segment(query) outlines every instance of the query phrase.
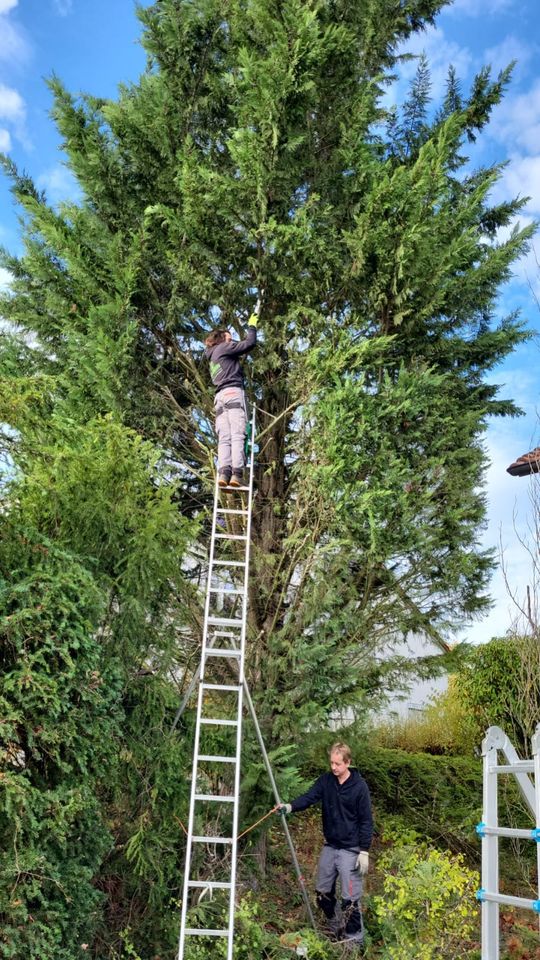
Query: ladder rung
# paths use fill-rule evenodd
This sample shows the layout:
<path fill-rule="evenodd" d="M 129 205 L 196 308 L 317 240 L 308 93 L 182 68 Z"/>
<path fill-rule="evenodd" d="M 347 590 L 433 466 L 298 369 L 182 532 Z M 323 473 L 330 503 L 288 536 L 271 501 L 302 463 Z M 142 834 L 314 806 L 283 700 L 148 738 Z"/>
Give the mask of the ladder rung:
<path fill-rule="evenodd" d="M 208 936 L 225 937 L 229 935 L 229 931 L 225 929 L 215 929 L 193 928 L 185 928 L 185 935 L 198 936 Z"/>
<path fill-rule="evenodd" d="M 494 774 L 511 773 L 534 773 L 534 760 L 522 760 L 511 764 L 501 765 L 497 765 L 489 768 L 489 772 Z"/>
<path fill-rule="evenodd" d="M 246 565 L 245 561 L 227 560 L 223 560 L 213 560 L 211 566 L 225 566 L 229 567 L 233 566 L 238 567 L 245 567 Z"/>
<path fill-rule="evenodd" d="M 220 508 L 218 507 L 216 512 L 222 514 L 246 515 L 250 512 L 247 510 L 240 509 Z"/>
<path fill-rule="evenodd" d="M 243 620 L 236 619 L 232 618 L 209 617 L 207 623 L 210 625 L 238 627 L 241 628 L 243 624 Z"/>
<path fill-rule="evenodd" d="M 198 836 L 192 836 L 192 842 L 211 843 L 215 843 L 232 844 L 234 839 L 227 837 L 199 836 Z"/>
<path fill-rule="evenodd" d="M 203 656 L 228 657 L 234 657 L 238 658 L 241 657 L 241 651 L 237 649 L 206 647 L 203 651 Z"/>
<path fill-rule="evenodd" d="M 531 829 L 519 828 L 492 827 L 483 825 L 482 827 L 481 836 L 489 836 L 525 839 L 535 839 L 534 831 Z"/>
<path fill-rule="evenodd" d="M 234 720 L 214 718 L 201 718 L 199 723 L 206 725 L 215 725 L 234 726 L 238 726 L 238 721 Z"/>
<path fill-rule="evenodd" d="M 234 534 L 215 534 L 215 539 L 242 541 L 247 540 L 247 535 L 243 534 L 242 535 Z"/>
<path fill-rule="evenodd" d="M 516 907 L 526 909 L 537 911 L 536 905 L 538 901 L 518 897 L 504 894 L 491 893 L 483 890 L 477 895 L 478 899 Z"/>
<path fill-rule="evenodd" d="M 220 684 L 202 683 L 202 690 L 214 690 L 225 691 L 238 692 L 242 689 L 241 685 L 224 684 Z"/>
<path fill-rule="evenodd" d="M 193 888 L 210 889 L 232 889 L 232 882 L 210 881 L 188 881 L 188 886 Z"/>
<path fill-rule="evenodd" d="M 249 491 L 249 486 L 238 486 L 234 485 L 236 486 L 230 486 L 227 488 L 227 492 L 231 492 L 231 491 L 235 492 L 242 491 Z"/>
<path fill-rule="evenodd" d="M 224 756 L 214 755 L 199 754 L 197 759 L 200 761 L 221 762 L 226 763 L 233 763 L 233 764 L 237 762 L 236 757 L 228 757 Z"/>
<path fill-rule="evenodd" d="M 212 637 L 222 637 L 238 639 L 236 634 L 225 631 L 213 631 Z"/>
<path fill-rule="evenodd" d="M 235 803 L 235 795 L 215 795 L 195 794 L 193 798 L 197 801 L 207 801 L 226 802 Z"/>
<path fill-rule="evenodd" d="M 231 595 L 244 595 L 246 590 L 242 589 L 234 588 L 228 588 L 223 587 L 219 588 L 210 588 L 208 592 L 214 594 Z"/>

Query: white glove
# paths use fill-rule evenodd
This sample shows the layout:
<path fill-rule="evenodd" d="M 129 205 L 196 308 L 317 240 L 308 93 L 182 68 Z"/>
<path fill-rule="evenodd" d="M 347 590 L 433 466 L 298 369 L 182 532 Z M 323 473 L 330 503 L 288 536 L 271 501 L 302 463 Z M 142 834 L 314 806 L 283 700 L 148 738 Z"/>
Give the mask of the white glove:
<path fill-rule="evenodd" d="M 369 861 L 369 853 L 365 851 L 360 851 L 356 860 L 355 868 L 356 867 L 362 877 L 368 873 Z"/>
<path fill-rule="evenodd" d="M 283 803 L 279 804 L 276 810 L 277 813 L 282 813 L 286 815 L 289 815 L 292 811 L 292 805 L 288 803 Z"/>

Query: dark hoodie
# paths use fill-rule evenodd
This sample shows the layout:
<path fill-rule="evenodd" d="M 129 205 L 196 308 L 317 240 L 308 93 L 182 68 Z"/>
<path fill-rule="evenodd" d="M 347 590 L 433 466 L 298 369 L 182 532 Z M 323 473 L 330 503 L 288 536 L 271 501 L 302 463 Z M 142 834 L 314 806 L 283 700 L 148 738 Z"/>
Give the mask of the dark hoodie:
<path fill-rule="evenodd" d="M 355 768 L 350 768 L 350 775 L 342 785 L 331 771 L 323 774 L 306 793 L 291 802 L 292 812 L 303 810 L 318 802 L 322 802 L 322 822 L 325 842 L 336 849 L 349 849 L 355 851 L 368 851 L 372 842 L 373 826 L 369 789 L 364 779 Z"/>
<path fill-rule="evenodd" d="M 222 342 L 213 347 L 206 347 L 205 355 L 209 361 L 211 377 L 217 392 L 226 388 L 235 387 L 244 388 L 244 378 L 238 357 L 249 352 L 256 344 L 256 326 L 249 326 L 246 339 L 241 341 Z"/>

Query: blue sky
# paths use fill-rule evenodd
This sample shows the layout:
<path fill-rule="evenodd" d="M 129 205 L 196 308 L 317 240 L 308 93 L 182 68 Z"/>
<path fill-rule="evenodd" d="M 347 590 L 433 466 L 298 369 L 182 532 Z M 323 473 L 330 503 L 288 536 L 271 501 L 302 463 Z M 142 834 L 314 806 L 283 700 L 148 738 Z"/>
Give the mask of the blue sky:
<path fill-rule="evenodd" d="M 118 83 L 136 81 L 146 62 L 139 40 L 140 30 L 133 0 L 0 0 L 0 149 L 10 154 L 21 169 L 28 171 L 53 202 L 76 195 L 76 186 L 62 162 L 58 136 L 48 114 L 52 102 L 44 79 L 54 71 L 71 91 L 114 97 Z M 540 218 L 540 30 L 535 0 L 457 0 L 438 17 L 436 26 L 415 38 L 406 48 L 417 53 L 425 51 L 431 66 L 434 101 L 442 95 L 448 64 L 453 63 L 466 91 L 475 72 L 488 62 L 497 71 L 514 59 L 519 61 L 506 100 L 495 110 L 491 125 L 481 137 L 472 157 L 474 164 L 505 160 L 509 162 L 495 191 L 496 199 L 524 196 L 531 198 L 520 220 L 524 224 Z M 485 440 L 491 461 L 486 490 L 489 506 L 489 524 L 482 543 L 496 547 L 503 543 L 507 578 L 519 599 L 532 579 L 530 557 L 519 540 L 528 537 L 532 518 L 530 494 L 540 487 L 540 480 L 511 478 L 504 470 L 513 459 L 540 443 L 539 342 L 537 338 L 514 353 L 492 378 L 505 386 L 503 395 L 512 396 L 526 413 L 522 419 L 491 423 Z M 501 315 L 518 306 L 531 329 L 540 329 L 540 236 L 532 253 L 516 266 L 515 277 L 501 293 Z M 505 632 L 515 612 L 506 592 L 501 569 L 493 577 L 492 591 L 496 603 L 490 615 L 466 631 L 466 637 L 479 641 Z M 0 180 L 0 243 L 16 253 L 20 248 L 18 224 L 6 183 Z M 407 64 L 402 69 L 402 80 L 388 96 L 398 96 L 415 65 Z M 0 285 L 10 279 L 0 271 Z"/>

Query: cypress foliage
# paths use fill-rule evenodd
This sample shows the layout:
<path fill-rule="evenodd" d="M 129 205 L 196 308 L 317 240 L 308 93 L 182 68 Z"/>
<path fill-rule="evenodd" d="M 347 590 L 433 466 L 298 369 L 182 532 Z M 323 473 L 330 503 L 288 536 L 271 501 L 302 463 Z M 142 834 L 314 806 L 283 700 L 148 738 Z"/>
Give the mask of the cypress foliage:
<path fill-rule="evenodd" d="M 156 752 L 171 704 L 166 677 L 191 673 L 199 640 L 201 600 L 180 568 L 187 544 L 206 543 L 213 449 L 211 389 L 202 356 L 203 337 L 219 321 L 241 333 L 257 294 L 262 292 L 261 343 L 249 368 L 250 387 L 260 409 L 248 674 L 269 744 L 293 738 L 325 720 L 335 708 L 373 703 L 407 668 L 392 655 L 392 645 L 413 629 L 442 645 L 456 627 L 485 608 L 491 557 L 477 548 L 484 517 L 482 436 L 488 416 L 517 413 L 485 378 L 525 335 L 517 316 L 496 320 L 498 292 L 531 234 L 517 229 L 501 242 L 497 230 L 510 224 L 523 202 L 494 205 L 488 198 L 500 168 L 466 169 L 465 145 L 479 135 L 509 82 L 508 70 L 494 79 L 483 69 L 466 95 L 451 71 L 444 103 L 431 110 L 428 67 L 422 60 L 404 109 L 388 113 L 381 104 L 385 80 L 396 67 L 397 44 L 432 22 L 444 0 L 309 0 L 162 0 L 139 12 L 149 67 L 138 83 L 120 88 L 116 101 L 72 95 L 52 77 L 53 112 L 82 200 L 53 209 L 26 176 L 4 161 L 24 220 L 24 254 L 0 260 L 15 278 L 0 307 L 16 334 L 3 337 L 5 448 L 16 468 L 4 508 L 81 574 L 83 599 L 73 629 L 84 631 L 88 648 L 76 670 L 104 657 L 114 681 L 100 686 L 96 724 L 103 706 L 123 745 L 111 761 L 116 773 L 105 783 L 98 746 L 82 782 L 94 785 L 111 815 L 116 887 L 104 866 L 99 884 L 109 891 L 110 925 L 98 955 L 105 955 L 128 914 L 165 953 L 173 936 L 144 916 L 149 883 L 155 879 L 154 915 L 161 914 L 177 887 L 178 855 L 170 834 L 174 796 L 181 800 L 181 737 Z M 89 873 L 95 873 L 110 840 L 97 830 Z M 6 675 L 23 670 L 24 645 L 14 646 Z M 29 778 L 29 758 L 10 778 Z M 40 956 L 62 956 L 42 941 Z M 125 865 L 124 850 L 135 859 L 136 874 Z M 22 567 L 17 582 L 25 584 L 32 571 Z M 144 664 L 156 672 L 144 688 Z M 10 711 L 20 709 L 8 683 Z M 413 668 L 434 670 L 428 657 Z M 17 721 L 29 736 L 31 718 Z M 16 544 L 15 519 L 7 539 Z M 128 791 L 118 785 L 128 770 Z"/>

